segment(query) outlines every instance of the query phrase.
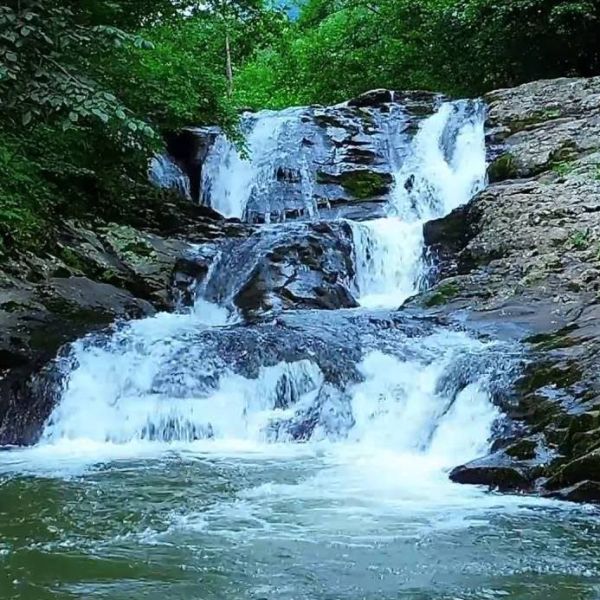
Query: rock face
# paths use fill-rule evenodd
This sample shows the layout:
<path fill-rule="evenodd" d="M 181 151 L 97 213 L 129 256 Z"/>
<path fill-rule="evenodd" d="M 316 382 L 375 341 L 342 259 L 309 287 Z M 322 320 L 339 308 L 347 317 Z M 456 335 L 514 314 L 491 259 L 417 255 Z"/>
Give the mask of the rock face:
<path fill-rule="evenodd" d="M 308 224 L 287 224 L 276 229 L 262 229 L 242 241 L 235 240 L 220 246 L 218 256 L 209 278 L 201 284 L 203 298 L 213 302 L 238 308 L 247 319 L 272 311 L 306 308 L 335 309 L 340 308 L 352 308 L 358 305 L 351 291 L 354 273 L 352 234 L 349 224 L 343 222 L 331 223 L 320 222 Z"/>
<path fill-rule="evenodd" d="M 600 501 L 600 473 L 597 468 L 597 453 L 600 446 L 600 324 L 600 78 L 541 81 L 489 94 L 488 134 L 492 161 L 490 168 L 491 185 L 467 206 L 425 226 L 425 237 L 438 266 L 438 283 L 415 301 L 443 315 L 463 314 L 476 327 L 490 326 L 527 341 L 532 354 L 512 405 L 505 407 L 519 434 L 496 442 L 505 452 L 455 471 L 452 478 L 464 482 L 489 484 L 505 489 L 532 489 L 573 500 Z M 518 451 L 518 446 L 530 449 L 523 457 Z"/>

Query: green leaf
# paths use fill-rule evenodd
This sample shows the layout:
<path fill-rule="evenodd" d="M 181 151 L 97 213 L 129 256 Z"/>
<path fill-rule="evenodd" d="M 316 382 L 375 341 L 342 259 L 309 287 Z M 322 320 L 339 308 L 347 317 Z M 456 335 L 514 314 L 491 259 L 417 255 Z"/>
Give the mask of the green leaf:
<path fill-rule="evenodd" d="M 91 111 L 93 115 L 97 116 L 101 121 L 105 124 L 109 122 L 109 117 L 106 113 L 101 110 L 97 108 L 93 108 Z"/>

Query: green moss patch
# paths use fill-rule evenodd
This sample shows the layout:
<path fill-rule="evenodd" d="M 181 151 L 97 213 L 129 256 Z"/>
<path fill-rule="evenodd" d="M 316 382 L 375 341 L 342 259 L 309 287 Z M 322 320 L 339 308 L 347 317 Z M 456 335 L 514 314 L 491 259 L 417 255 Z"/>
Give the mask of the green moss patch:
<path fill-rule="evenodd" d="M 425 300 L 423 304 L 427 307 L 433 307 L 445 304 L 450 300 L 454 298 L 459 294 L 460 290 L 459 286 L 455 283 L 450 282 L 439 285 Z"/>
<path fill-rule="evenodd" d="M 390 174 L 366 170 L 359 170 L 355 171 L 350 171 L 337 175 L 333 175 L 321 172 L 317 173 L 317 183 L 335 183 L 341 185 L 347 193 L 357 199 L 362 200 L 377 198 L 388 194 L 390 190 L 393 179 Z"/>
<path fill-rule="evenodd" d="M 516 158 L 510 153 L 505 153 L 492 162 L 488 168 L 488 176 L 491 183 L 510 179 L 518 178 L 518 170 Z"/>

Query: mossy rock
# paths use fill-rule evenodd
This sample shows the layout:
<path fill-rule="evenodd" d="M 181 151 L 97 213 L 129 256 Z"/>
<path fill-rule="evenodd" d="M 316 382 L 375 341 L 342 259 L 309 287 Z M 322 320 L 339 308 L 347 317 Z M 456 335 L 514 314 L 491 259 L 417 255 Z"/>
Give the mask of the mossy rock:
<path fill-rule="evenodd" d="M 573 455 L 578 456 L 584 455 L 592 451 L 600 448 L 600 429 L 596 429 L 594 430 L 574 433 L 570 440 L 571 451 Z"/>
<path fill-rule="evenodd" d="M 582 481 L 590 480 L 595 481 L 600 481 L 600 450 L 595 450 L 565 465 L 559 472 L 549 479 L 546 485 L 547 489 L 556 489 L 560 487 L 573 485 Z"/>
<path fill-rule="evenodd" d="M 366 170 L 358 170 L 354 171 L 348 171 L 337 175 L 333 175 L 322 172 L 317 172 L 317 183 L 333 183 L 341 185 L 348 194 L 359 200 L 364 200 L 376 198 L 387 195 L 390 191 L 393 180 L 392 174 Z"/>
<path fill-rule="evenodd" d="M 563 328 L 555 333 L 545 334 L 539 334 L 528 337 L 523 341 L 535 345 L 537 350 L 545 350 L 543 351 L 562 349 L 572 347 L 580 343 L 575 338 L 569 337 L 569 334 L 576 330 L 578 326 L 574 325 Z"/>
<path fill-rule="evenodd" d="M 440 306 L 445 304 L 460 294 L 460 287 L 455 282 L 448 282 L 440 285 L 427 296 L 423 301 L 423 305 L 429 308 Z"/>
<path fill-rule="evenodd" d="M 510 124 L 511 135 L 527 129 L 561 117 L 562 115 L 561 109 L 557 107 L 555 108 L 548 108 L 530 113 L 523 118 L 513 120 Z"/>
<path fill-rule="evenodd" d="M 136 229 L 126 226 L 112 226 L 106 233 L 106 238 L 120 258 L 125 262 L 134 265 L 147 262 L 156 255 L 155 250 L 150 242 Z"/>
<path fill-rule="evenodd" d="M 522 392 L 527 394 L 548 386 L 553 386 L 559 389 L 566 389 L 581 380 L 583 376 L 581 368 L 573 362 L 563 365 L 559 365 L 544 363 L 539 363 L 530 367 L 529 372 L 525 378 L 520 382 L 519 387 Z"/>
<path fill-rule="evenodd" d="M 517 178 L 520 175 L 516 158 L 510 153 L 503 154 L 491 163 L 488 168 L 488 176 L 491 183 Z"/>
<path fill-rule="evenodd" d="M 81 272 L 82 273 L 86 273 L 86 268 L 87 266 L 78 253 L 71 248 L 68 247 L 64 247 L 59 250 L 59 256 L 66 265 L 71 268 Z"/>

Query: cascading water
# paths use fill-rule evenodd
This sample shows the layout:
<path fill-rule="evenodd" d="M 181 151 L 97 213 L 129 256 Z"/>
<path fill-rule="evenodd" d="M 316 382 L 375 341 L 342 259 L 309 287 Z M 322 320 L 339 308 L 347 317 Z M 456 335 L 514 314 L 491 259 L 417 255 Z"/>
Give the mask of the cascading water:
<path fill-rule="evenodd" d="M 20 591 L 8 597 L 189 598 L 251 600 L 301 598 L 353 600 L 357 598 L 488 599 L 586 598 L 600 575 L 597 558 L 581 535 L 596 526 L 584 515 L 574 516 L 569 527 L 557 530 L 555 505 L 547 501 L 496 495 L 449 482 L 448 469 L 486 453 L 492 430 L 501 417 L 495 402 L 513 382 L 520 355 L 510 344 L 478 340 L 397 311 L 371 307 L 395 307 L 417 290 L 424 275 L 422 222 L 444 214 L 468 200 L 484 183 L 483 109 L 477 102 L 446 103 L 420 125 L 415 137 L 388 140 L 390 160 L 396 162 L 394 190 L 387 205 L 387 218 L 349 223 L 354 237 L 355 287 L 363 307 L 350 310 L 304 310 L 263 315 L 247 324 L 233 311 L 232 294 L 259 269 L 252 255 L 266 256 L 272 244 L 280 244 L 293 229 L 295 237 L 309 229 L 284 223 L 261 228 L 267 235 L 220 247 L 190 310 L 117 325 L 111 331 L 79 339 L 59 361 L 63 374 L 62 390 L 37 447 L 0 453 L 0 588 Z M 248 140 L 252 160 L 244 160 L 223 138 L 217 141 L 204 172 L 204 192 L 223 214 L 254 220 L 252 214 L 281 214 L 281 182 L 294 180 L 297 206 L 312 207 L 315 176 L 307 153 L 302 109 L 256 115 Z M 24 498 L 45 503 L 39 515 L 21 511 Z M 29 522 L 35 536 L 20 538 L 20 529 Z M 23 566 L 31 555 L 38 568 L 30 573 Z M 179 182 L 177 172 L 161 176 L 163 182 Z M 558 583 L 566 595 L 553 595 Z"/>
<path fill-rule="evenodd" d="M 223 135 L 219 136 L 212 148 L 203 167 L 202 178 L 203 202 L 227 217 L 251 220 L 262 215 L 268 221 L 273 216 L 283 218 L 286 211 L 294 207 L 298 211 L 313 215 L 316 209 L 312 195 L 312 174 L 305 155 L 306 145 L 313 136 L 311 128 L 302 121 L 302 109 L 289 109 L 281 112 L 265 111 L 245 117 L 244 128 L 247 135 L 245 150 L 241 150 Z M 280 184 L 290 182 L 299 183 L 297 198 L 282 198 L 290 194 L 289 188 Z"/>
<path fill-rule="evenodd" d="M 484 108 L 481 103 L 464 101 L 443 104 L 433 116 L 423 121 L 404 159 L 394 174 L 395 185 L 386 218 L 354 224 L 356 249 L 357 281 L 361 303 L 365 306 L 399 306 L 409 297 L 417 293 L 426 278 L 426 266 L 423 255 L 422 225 L 429 220 L 441 217 L 467 202 L 485 185 L 486 169 L 484 123 Z"/>
<path fill-rule="evenodd" d="M 226 349 L 228 330 L 244 327 L 232 322 L 230 298 L 219 295 L 216 284 L 231 294 L 244 258 L 230 252 L 216 259 L 200 289 L 194 309 L 187 314 L 163 315 L 126 325 L 101 342 L 89 338 L 74 344 L 62 399 L 48 421 L 41 443 L 54 444 L 79 438 L 120 444 L 138 441 L 189 442 L 211 439 L 263 442 L 333 438 L 359 445 L 376 439 L 379 445 L 395 447 L 400 439 L 399 451 L 425 453 L 441 444 L 435 433 L 462 413 L 452 406 L 472 402 L 474 411 L 481 416 L 472 435 L 465 440 L 464 459 L 484 449 L 496 413 L 488 403 L 484 383 L 476 378 L 459 394 L 442 392 L 436 387 L 446 371 L 474 342 L 463 335 L 434 335 L 410 341 L 411 351 L 399 331 L 396 343 L 368 345 L 371 333 L 358 331 L 362 361 L 354 377 L 338 377 L 334 385 L 324 375 L 323 357 L 270 360 L 251 369 L 245 367 L 238 348 L 216 350 L 215 343 Z M 395 188 L 388 206 L 390 217 L 352 224 L 355 250 L 356 283 L 363 306 L 396 306 L 417 290 L 423 273 L 422 223 L 425 219 L 441 215 L 464 202 L 484 183 L 485 167 L 482 108 L 474 102 L 444 103 L 434 115 L 423 121 L 397 168 Z M 308 172 L 306 157 L 302 155 L 302 140 L 307 131 L 302 121 L 303 109 L 291 109 L 282 113 L 264 112 L 254 116 L 248 142 L 252 160 L 245 159 L 223 138 L 218 139 L 204 171 L 204 188 L 213 206 L 228 215 L 242 217 L 251 202 L 272 200 L 279 172 Z M 286 225 L 278 225 L 279 235 L 264 236 L 259 243 L 266 246 L 286 237 Z M 203 357 L 197 364 L 186 360 L 192 345 L 202 349 Z M 390 160 L 399 156 L 392 139 L 389 144 Z M 207 292 L 223 306 L 206 302 Z M 257 253 L 254 244 L 247 251 Z"/>

